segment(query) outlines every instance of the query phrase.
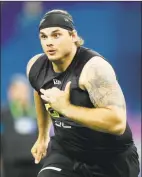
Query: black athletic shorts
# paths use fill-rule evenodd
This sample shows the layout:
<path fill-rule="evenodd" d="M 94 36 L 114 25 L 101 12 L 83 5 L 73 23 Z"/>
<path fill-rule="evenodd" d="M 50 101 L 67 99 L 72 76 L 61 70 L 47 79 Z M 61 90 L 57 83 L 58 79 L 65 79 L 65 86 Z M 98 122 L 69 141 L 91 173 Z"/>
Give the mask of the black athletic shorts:
<path fill-rule="evenodd" d="M 102 160 L 101 164 L 96 162 L 92 165 L 89 165 L 86 163 L 77 160 L 73 160 L 62 148 L 53 138 L 51 141 L 51 150 L 47 152 L 47 156 L 44 160 L 44 164 L 42 168 L 38 174 L 38 177 L 138 177 L 139 171 L 139 163 L 137 151 L 135 146 L 130 147 L 129 149 L 122 153 L 118 155 L 116 155 L 113 159 L 112 157 L 107 159 Z M 104 157 L 100 157 L 101 159 Z"/>

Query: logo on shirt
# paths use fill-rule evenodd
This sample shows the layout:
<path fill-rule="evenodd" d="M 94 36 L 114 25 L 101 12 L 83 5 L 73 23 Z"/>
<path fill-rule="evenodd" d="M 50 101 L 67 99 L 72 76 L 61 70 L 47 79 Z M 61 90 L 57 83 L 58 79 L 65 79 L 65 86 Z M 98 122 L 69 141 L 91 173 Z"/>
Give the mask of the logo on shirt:
<path fill-rule="evenodd" d="M 54 86 L 55 85 L 60 85 L 61 83 L 61 81 L 56 79 L 53 79 Z"/>

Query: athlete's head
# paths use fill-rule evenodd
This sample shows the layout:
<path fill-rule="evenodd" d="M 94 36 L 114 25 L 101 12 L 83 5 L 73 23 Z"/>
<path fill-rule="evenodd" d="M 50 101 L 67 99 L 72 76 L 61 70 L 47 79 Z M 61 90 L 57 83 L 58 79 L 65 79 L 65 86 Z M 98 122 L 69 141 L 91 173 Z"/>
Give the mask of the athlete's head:
<path fill-rule="evenodd" d="M 48 56 L 49 60 L 53 61 L 58 60 L 67 56 L 71 53 L 74 47 L 77 47 L 83 44 L 83 40 L 78 36 L 76 31 L 74 27 L 72 16 L 67 12 L 62 10 L 53 10 L 46 13 L 40 23 L 39 28 L 39 34 L 42 47 L 46 55 Z"/>

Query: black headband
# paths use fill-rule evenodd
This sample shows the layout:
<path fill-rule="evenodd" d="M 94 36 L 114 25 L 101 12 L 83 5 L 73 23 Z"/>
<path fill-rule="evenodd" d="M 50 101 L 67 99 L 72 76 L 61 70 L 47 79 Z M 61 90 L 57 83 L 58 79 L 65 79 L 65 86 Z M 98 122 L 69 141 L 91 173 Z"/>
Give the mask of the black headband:
<path fill-rule="evenodd" d="M 73 22 L 71 18 L 70 18 L 65 14 L 64 14 L 57 12 L 51 12 L 53 13 L 45 14 L 45 15 L 41 21 L 39 26 L 39 30 L 50 27 L 60 27 L 65 29 L 70 30 L 72 31 L 74 28 Z"/>

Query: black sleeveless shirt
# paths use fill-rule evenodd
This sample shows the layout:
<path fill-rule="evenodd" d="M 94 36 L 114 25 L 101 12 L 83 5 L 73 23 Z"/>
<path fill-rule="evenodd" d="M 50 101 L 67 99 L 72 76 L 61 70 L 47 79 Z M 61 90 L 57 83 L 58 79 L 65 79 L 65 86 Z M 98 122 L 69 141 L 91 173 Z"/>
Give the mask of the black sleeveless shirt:
<path fill-rule="evenodd" d="M 53 122 L 55 134 L 55 138 L 67 152 L 71 155 L 83 159 L 87 158 L 91 158 L 94 153 L 94 155 L 103 154 L 117 154 L 118 152 L 122 152 L 129 148 L 131 144 L 133 144 L 132 134 L 128 124 L 128 122 L 124 134 L 119 136 L 101 132 L 90 129 L 67 118 L 61 115 L 60 114 L 58 118 L 53 116 L 57 114 L 52 114 L 51 114 Z M 36 91 L 40 94 L 39 90 L 42 88 L 47 89 L 54 87 L 64 90 L 65 87 L 68 81 L 71 81 L 70 102 L 74 105 L 90 108 L 94 107 L 89 98 L 88 92 L 83 90 L 79 88 L 79 78 L 82 70 L 84 66 L 92 57 L 97 56 L 101 56 L 97 52 L 83 47 L 79 47 L 74 58 L 68 68 L 64 72 L 60 73 L 55 73 L 53 70 L 52 65 L 45 54 L 41 55 L 36 61 L 33 65 L 30 71 L 29 75 L 29 79 L 32 86 Z M 54 109 L 53 111 L 51 107 L 50 112 L 54 113 Z"/>

